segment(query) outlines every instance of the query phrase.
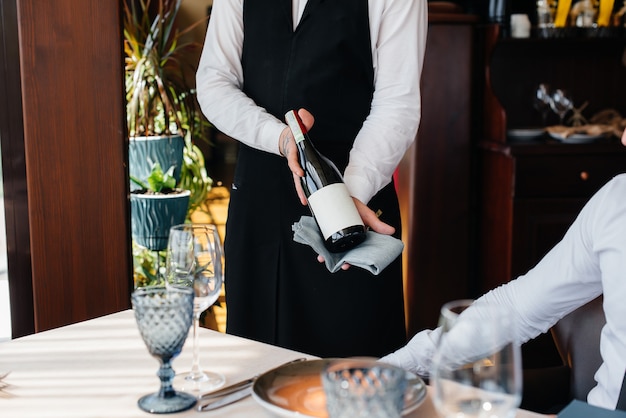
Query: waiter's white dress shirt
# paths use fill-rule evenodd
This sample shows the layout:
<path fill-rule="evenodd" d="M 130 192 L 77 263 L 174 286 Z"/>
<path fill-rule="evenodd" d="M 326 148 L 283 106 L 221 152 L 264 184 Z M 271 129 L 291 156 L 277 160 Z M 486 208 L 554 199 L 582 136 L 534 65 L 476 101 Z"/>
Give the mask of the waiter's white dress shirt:
<path fill-rule="evenodd" d="M 427 0 L 368 0 L 371 42 L 375 79 L 375 89 L 370 113 L 355 140 L 344 176 L 344 180 L 352 196 L 365 203 L 383 187 L 389 183 L 396 167 L 415 137 L 419 123 L 421 108 L 419 85 L 425 47 L 427 28 Z M 243 80 L 241 57 L 243 41 L 243 0 L 214 0 L 206 39 L 197 74 L 197 97 L 205 115 L 221 132 L 254 148 L 277 154 L 280 134 L 286 125 L 259 107 L 241 91 Z M 306 0 L 293 0 L 293 22 L 299 22 L 306 4 Z"/>
<path fill-rule="evenodd" d="M 603 293 L 603 307 L 607 322 L 601 333 L 600 350 L 603 362 L 595 374 L 596 385 L 588 395 L 588 403 L 610 409 L 615 409 L 626 367 L 626 174 L 621 174 L 610 181 L 590 199 L 560 242 L 528 273 L 485 294 L 475 303 L 500 304 L 513 311 L 516 322 L 515 332 L 517 342 L 522 343 L 546 331 L 561 318 Z M 439 331 L 426 330 L 419 333 L 403 348 L 381 359 L 423 375 L 428 374 L 434 347 Z"/>

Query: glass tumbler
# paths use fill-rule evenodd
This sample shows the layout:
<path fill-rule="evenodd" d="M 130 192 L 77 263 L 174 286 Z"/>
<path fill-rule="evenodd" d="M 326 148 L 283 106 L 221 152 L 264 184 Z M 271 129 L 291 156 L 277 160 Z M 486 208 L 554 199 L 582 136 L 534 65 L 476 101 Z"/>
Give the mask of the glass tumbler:
<path fill-rule="evenodd" d="M 358 417 L 379 418 L 397 418 L 401 417 L 404 404 L 404 397 L 407 384 L 406 373 L 403 369 L 393 366 L 378 362 L 374 359 L 342 359 L 330 363 L 322 373 L 322 382 L 326 398 L 326 404 L 329 418 L 354 418 Z"/>
<path fill-rule="evenodd" d="M 505 306 L 494 306 L 484 303 L 475 304 L 470 300 L 460 300 L 447 303 L 442 307 L 440 318 L 441 333 L 433 359 L 431 374 L 431 384 L 434 389 L 433 402 L 441 417 L 446 418 L 514 418 L 521 399 L 522 381 L 520 345 L 514 341 L 514 322 L 509 308 Z"/>

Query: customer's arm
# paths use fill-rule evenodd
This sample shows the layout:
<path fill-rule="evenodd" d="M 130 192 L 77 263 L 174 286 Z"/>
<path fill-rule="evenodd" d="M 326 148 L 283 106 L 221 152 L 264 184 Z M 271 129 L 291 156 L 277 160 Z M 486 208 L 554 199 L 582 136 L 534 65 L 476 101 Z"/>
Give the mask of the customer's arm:
<path fill-rule="evenodd" d="M 597 235 L 601 232 L 604 237 L 611 232 L 605 224 L 618 221 L 607 219 L 606 212 L 608 205 L 607 196 L 626 194 L 626 175 L 622 175 L 607 184 L 588 202 L 560 242 L 528 273 L 487 293 L 477 300 L 471 309 L 480 309 L 483 305 L 492 306 L 501 305 L 514 314 L 514 338 L 517 343 L 523 343 L 546 331 L 561 318 L 601 294 L 603 290 L 603 267 L 600 260 L 610 258 L 610 254 L 602 254 L 601 241 Z M 421 331 L 406 346 L 380 360 L 385 361 L 423 375 L 429 371 L 438 333 L 429 331 Z M 626 218 L 624 214 L 621 221 Z"/>

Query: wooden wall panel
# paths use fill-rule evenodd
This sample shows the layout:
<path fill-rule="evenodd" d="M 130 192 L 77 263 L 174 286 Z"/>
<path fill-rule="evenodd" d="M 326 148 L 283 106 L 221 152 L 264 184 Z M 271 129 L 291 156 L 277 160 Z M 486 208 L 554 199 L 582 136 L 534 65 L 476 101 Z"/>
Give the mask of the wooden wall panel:
<path fill-rule="evenodd" d="M 30 231 L 30 244 L 27 248 L 23 242 L 7 243 L 14 248 L 9 261 L 9 277 L 11 289 L 27 289 L 32 281 L 33 331 L 37 332 L 128 308 L 130 292 L 132 288 L 127 170 L 127 147 L 123 103 L 123 61 L 121 31 L 120 2 L 110 2 L 59 0 L 42 2 L 34 0 L 6 1 L 17 5 L 23 134 L 23 149 L 27 198 L 28 225 L 19 227 Z M 16 263 L 22 264 L 27 253 L 32 269 L 32 278 L 15 276 Z M 24 200 L 24 195 L 6 195 L 9 208 Z M 5 158 L 5 142 L 19 140 L 17 133 L 14 138 L 2 138 L 2 154 Z M 13 317 L 13 323 L 23 319 Z"/>
<path fill-rule="evenodd" d="M 470 256 L 471 210 L 472 155 L 471 132 L 471 97 L 473 57 L 474 17 L 461 14 L 439 15 L 431 13 L 422 80 L 422 118 L 415 142 L 407 152 L 398 169 L 398 189 L 403 219 L 405 274 L 405 290 L 407 329 L 409 337 L 422 329 L 436 327 L 441 305 L 451 300 L 470 296 L 472 281 L 472 260 Z"/>

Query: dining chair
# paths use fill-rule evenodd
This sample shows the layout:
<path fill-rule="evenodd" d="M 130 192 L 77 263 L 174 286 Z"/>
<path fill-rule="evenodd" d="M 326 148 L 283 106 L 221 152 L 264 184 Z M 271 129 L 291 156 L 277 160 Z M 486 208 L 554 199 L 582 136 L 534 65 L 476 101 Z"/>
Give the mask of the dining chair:
<path fill-rule="evenodd" d="M 594 375 L 602 362 L 599 345 L 601 329 L 607 323 L 602 306 L 603 296 L 599 297 L 579 308 L 560 320 L 551 330 L 557 348 L 565 365 L 570 368 L 570 396 L 574 399 L 585 401 L 589 392 L 595 385 Z"/>
<path fill-rule="evenodd" d="M 573 399 L 585 401 L 589 392 L 595 385 L 594 374 L 602 362 L 599 346 L 601 330 L 606 321 L 602 307 L 602 295 L 563 317 L 550 331 L 563 364 L 560 366 L 530 369 L 524 369 L 524 390 L 521 408 L 543 413 L 557 413 Z"/>

